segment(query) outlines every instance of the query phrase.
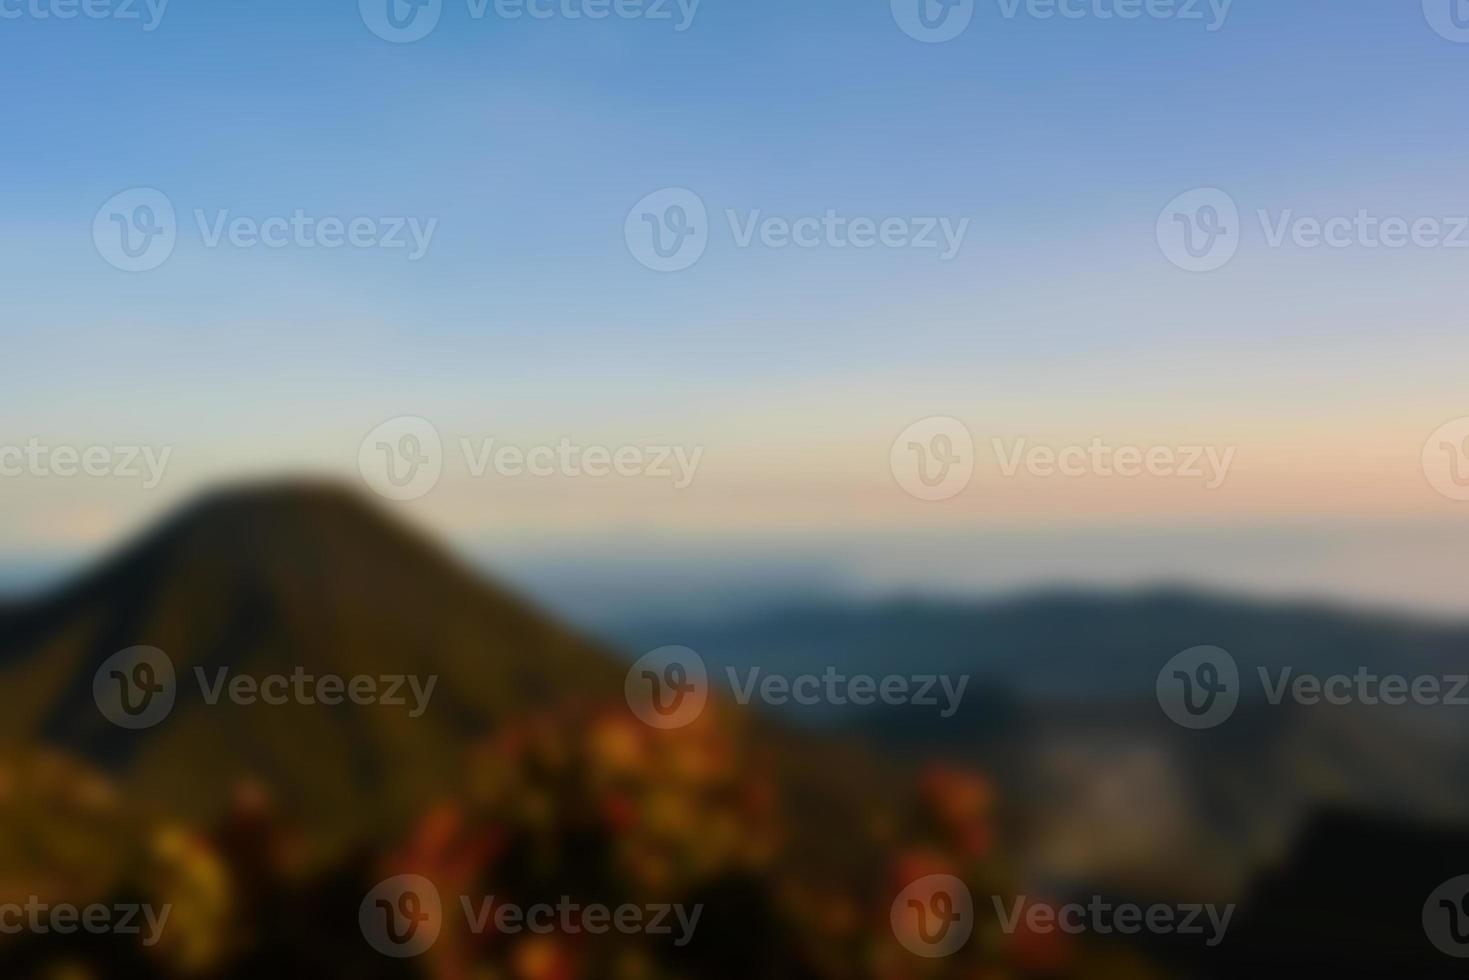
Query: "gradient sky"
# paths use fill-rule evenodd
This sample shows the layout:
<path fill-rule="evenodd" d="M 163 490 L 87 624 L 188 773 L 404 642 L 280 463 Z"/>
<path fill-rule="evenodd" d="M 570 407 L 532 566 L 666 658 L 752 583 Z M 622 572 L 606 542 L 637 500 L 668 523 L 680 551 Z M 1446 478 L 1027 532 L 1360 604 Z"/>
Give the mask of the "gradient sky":
<path fill-rule="evenodd" d="M 1253 215 L 1258 208 L 1312 215 L 1469 216 L 1469 133 L 1461 123 L 1469 47 L 1436 34 L 1416 0 L 1237 0 L 1217 33 L 1194 21 L 1005 18 L 998 0 L 979 0 L 973 26 L 953 42 L 922 45 L 899 30 L 887 0 L 704 0 L 689 31 L 651 20 L 472 20 L 463 0 L 446 0 L 439 28 L 417 44 L 389 44 L 368 31 L 354 2 L 172 0 L 156 31 L 122 20 L 0 19 L 1 126 L 11 150 L 0 164 L 0 336 L 8 367 L 0 444 L 172 446 L 169 476 L 156 491 L 119 479 L 0 479 L 0 548 L 24 556 L 100 548 L 218 479 L 287 471 L 355 476 L 359 442 L 378 423 L 403 414 L 431 418 L 446 439 L 702 445 L 706 455 L 695 486 L 680 492 L 644 481 L 472 479 L 451 460 L 439 488 L 403 511 L 459 540 L 555 544 L 644 533 L 704 540 L 869 542 L 1020 531 L 1131 529 L 1150 540 L 1216 528 L 1346 527 L 1461 526 L 1469 510 L 1430 489 L 1418 461 L 1426 438 L 1446 420 L 1469 415 L 1464 299 L 1469 250 L 1268 249 Z M 1099 437 L 1116 444 L 1237 446 L 1230 482 L 1209 493 L 1181 480 L 999 479 L 990 438 L 1059 445 Z M 412 216 L 440 221 L 428 255 L 411 263 L 401 251 L 206 248 L 193 230 L 193 209 L 237 215 Z M 947 264 L 928 251 L 736 248 L 720 215 L 725 208 L 776 215 L 969 218 L 964 250 Z M 980 446 L 974 485 L 944 504 L 918 502 L 894 485 L 887 450 L 906 425 L 932 414 L 962 418 Z M 623 241 L 624 218 L 640 197 L 669 186 L 697 190 L 715 218 L 712 245 L 692 270 L 662 275 L 639 266 Z M 1238 257 L 1213 274 L 1184 273 L 1160 254 L 1154 224 L 1170 199 L 1197 186 L 1227 189 L 1246 216 Z M 92 244 L 92 220 L 107 199 L 134 186 L 162 189 L 180 213 L 180 244 L 161 269 L 131 275 L 107 265 Z M 1267 547 L 1254 553 L 1262 581 L 1280 572 Z M 1180 536 L 1172 563 L 1208 563 Z M 1387 580 L 1428 574 L 1417 559 Z"/>

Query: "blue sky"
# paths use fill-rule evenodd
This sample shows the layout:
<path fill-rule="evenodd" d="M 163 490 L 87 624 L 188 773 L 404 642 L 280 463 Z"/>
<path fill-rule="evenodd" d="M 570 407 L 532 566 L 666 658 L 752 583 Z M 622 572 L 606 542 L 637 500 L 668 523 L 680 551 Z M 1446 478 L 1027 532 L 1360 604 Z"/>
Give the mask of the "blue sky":
<path fill-rule="evenodd" d="M 156 32 L 116 21 L 6 21 L 0 37 L 14 92 L 0 112 L 17 146 L 3 192 L 7 223 L 25 231 L 5 249 L 19 324 L 66 331 L 143 306 L 148 322 L 201 335 L 246 320 L 314 322 L 377 318 L 424 335 L 543 349 L 548 340 L 699 348 L 696 325 L 740 324 L 741 335 L 807 358 L 782 321 L 804 315 L 834 341 L 890 331 L 860 315 L 873 304 L 928 310 L 1014 278 L 1065 283 L 1094 264 L 1152 255 L 1151 222 L 1161 204 L 1185 188 L 1215 184 L 1264 204 L 1343 195 L 1373 199 L 1389 189 L 1463 207 L 1458 178 L 1465 142 L 1452 107 L 1469 51 L 1432 33 L 1414 4 L 1237 2 L 1221 32 L 1178 21 L 1006 20 L 989 0 L 966 35 L 945 45 L 920 45 L 898 32 L 886 3 L 812 0 L 800 4 L 706 0 L 686 33 L 663 21 L 472 21 L 463 0 L 449 0 L 438 29 L 418 44 L 388 45 L 366 30 L 353 4 L 171 2 Z M 674 184 L 697 189 L 712 205 L 790 214 L 836 208 L 864 214 L 970 214 L 976 223 L 962 263 L 941 269 L 884 255 L 716 255 L 683 278 L 640 275 L 620 240 L 622 216 L 643 193 Z M 431 260 L 416 265 L 363 254 L 196 257 L 185 248 L 159 275 L 134 281 L 97 262 L 84 231 L 102 200 L 130 186 L 158 186 L 180 206 L 241 213 L 422 214 L 442 219 Z M 818 355 L 860 362 L 860 343 Z M 1166 266 L 1139 281 L 1167 281 Z"/>
<path fill-rule="evenodd" d="M 907 499 L 878 502 L 871 466 L 912 419 L 942 413 L 1004 435 L 1229 440 L 1267 460 L 1234 498 L 1162 501 L 1169 521 L 1286 520 L 1363 468 L 1405 467 L 1329 507 L 1345 519 L 1455 518 L 1460 512 L 1412 491 L 1423 436 L 1462 414 L 1464 252 L 1266 249 L 1248 217 L 1239 257 L 1212 275 L 1182 273 L 1160 255 L 1154 224 L 1166 202 L 1192 187 L 1226 188 L 1247 216 L 1259 208 L 1319 214 L 1469 215 L 1461 100 L 1469 47 L 1435 34 L 1417 2 L 1236 0 L 1221 31 L 1180 20 L 1004 17 L 999 0 L 979 0 L 970 30 L 948 44 L 920 44 L 899 30 L 887 0 L 703 0 L 689 31 L 662 20 L 473 20 L 464 0 L 446 0 L 438 29 L 416 44 L 389 44 L 368 30 L 354 2 L 171 0 L 156 31 L 122 20 L 0 19 L 0 56 L 8 82 L 0 122 L 13 150 L 0 165 L 0 277 L 6 297 L 0 340 L 10 358 L 5 441 L 141 439 L 175 446 L 178 476 L 162 496 L 20 478 L 0 485 L 10 516 L 0 533 L 14 547 L 107 540 L 216 479 L 283 468 L 350 473 L 360 435 L 387 417 L 423 414 L 445 429 L 520 438 L 681 439 L 709 446 L 711 474 L 698 504 L 569 502 L 579 527 L 803 528 L 818 514 L 825 531 L 1048 519 L 1005 498 L 913 514 Z M 950 263 L 922 251 L 735 248 L 724 209 L 768 215 L 950 216 L 971 221 L 962 252 Z M 399 251 L 205 248 L 193 226 L 193 210 L 242 214 L 437 218 L 431 250 L 415 263 Z M 710 249 L 691 270 L 663 275 L 639 266 L 623 238 L 624 219 L 640 197 L 669 186 L 695 189 L 714 219 Z M 90 234 L 103 201 L 137 186 L 162 190 L 180 215 L 179 246 L 158 270 L 126 274 L 101 259 Z M 450 489 L 419 509 L 452 534 L 562 525 L 567 516 Z M 1066 520 L 1144 520 L 1161 506 L 1146 495 L 1135 507 L 1054 502 Z M 1314 451 L 1327 469 L 1290 470 Z"/>
<path fill-rule="evenodd" d="M 51 324 L 147 301 L 151 321 L 198 328 L 202 304 L 208 320 L 374 314 L 436 333 L 537 342 L 546 325 L 592 338 L 658 333 L 718 300 L 727 311 L 765 320 L 770 293 L 804 311 L 866 309 L 866 292 L 887 295 L 912 272 L 919 303 L 1071 254 L 1102 239 L 1109 252 L 1147 253 L 1156 208 L 1179 190 L 1213 182 L 1269 200 L 1406 188 L 1452 190 L 1464 144 L 1452 106 L 1467 50 L 1435 36 L 1411 4 L 1237 2 L 1221 32 L 1179 22 L 1004 19 L 990 0 L 967 35 L 945 45 L 919 45 L 898 32 L 885 2 L 703 3 L 690 31 L 648 21 L 475 21 L 451 0 L 436 31 L 418 44 L 387 45 L 366 30 L 353 4 L 171 2 L 156 32 L 115 21 L 8 21 L 0 35 L 15 94 L 3 108 L 7 132 L 27 149 L 4 184 L 6 222 L 41 238 L 11 239 L 6 265 L 23 289 L 18 312 Z M 672 281 L 636 275 L 620 239 L 622 215 L 645 192 L 669 185 L 691 186 L 719 206 L 797 213 L 833 207 L 857 212 L 973 214 L 979 226 L 964 271 L 896 268 L 891 256 L 768 262 L 737 256 Z M 417 267 L 345 254 L 254 263 L 185 262 L 150 281 L 115 276 L 76 234 L 109 195 L 129 186 L 158 186 L 181 206 L 270 214 L 301 207 L 322 212 L 438 215 L 443 220 L 432 261 Z"/>

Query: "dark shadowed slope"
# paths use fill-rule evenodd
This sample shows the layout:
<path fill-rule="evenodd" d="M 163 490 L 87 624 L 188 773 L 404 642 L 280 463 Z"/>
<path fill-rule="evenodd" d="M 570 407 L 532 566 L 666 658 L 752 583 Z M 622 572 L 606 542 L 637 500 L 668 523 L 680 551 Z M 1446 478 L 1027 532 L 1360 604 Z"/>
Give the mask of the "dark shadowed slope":
<path fill-rule="evenodd" d="M 456 780 L 468 741 L 511 715 L 556 701 L 620 696 L 622 669 L 601 651 L 483 581 L 349 491 L 334 487 L 292 484 L 242 488 L 213 494 L 146 536 L 73 587 L 34 605 L 8 610 L 0 619 L 0 669 L 4 672 L 0 735 L 6 745 L 55 745 L 112 770 L 132 792 L 167 812 L 206 820 L 243 778 L 260 777 L 326 842 L 351 840 L 404 817 Z M 195 669 L 214 683 L 223 667 L 235 674 L 396 675 L 439 676 L 428 710 L 416 719 L 407 707 L 207 704 Z M 177 667 L 178 701 L 170 717 L 153 728 L 130 733 L 102 717 L 92 697 L 93 676 L 110 655 L 137 644 L 161 648 Z"/>

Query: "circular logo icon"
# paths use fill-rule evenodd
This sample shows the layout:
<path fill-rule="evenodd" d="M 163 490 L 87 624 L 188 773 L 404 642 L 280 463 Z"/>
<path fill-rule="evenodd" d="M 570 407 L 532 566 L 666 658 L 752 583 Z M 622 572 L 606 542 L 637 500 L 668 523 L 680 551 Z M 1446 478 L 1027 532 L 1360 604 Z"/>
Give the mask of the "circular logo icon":
<path fill-rule="evenodd" d="M 1159 216 L 1156 228 L 1157 241 L 1165 257 L 1176 266 L 1189 272 L 1209 272 L 1221 268 L 1234 258 L 1241 242 L 1241 222 L 1237 205 L 1230 195 L 1216 188 L 1203 188 L 1184 193 L 1168 204 Z"/>
<path fill-rule="evenodd" d="M 1428 438 L 1422 450 L 1422 469 L 1431 486 L 1443 496 L 1458 501 L 1469 501 L 1469 416 L 1445 423 Z"/>
<path fill-rule="evenodd" d="M 94 676 L 93 695 L 99 711 L 112 723 L 124 729 L 139 730 L 153 727 L 168 717 L 174 707 L 177 691 L 175 670 L 172 661 L 162 650 L 148 646 L 135 646 L 112 655 L 99 668 Z"/>
<path fill-rule="evenodd" d="M 1157 677 L 1156 690 L 1158 702 L 1167 716 L 1181 727 L 1198 730 L 1214 728 L 1228 720 L 1236 709 L 1240 695 L 1240 678 L 1237 664 L 1227 651 L 1215 646 L 1197 646 L 1181 652 L 1168 661 Z"/>
<path fill-rule="evenodd" d="M 967 30 L 973 18 L 975 6 L 974 0 L 891 0 L 892 13 L 898 25 L 909 36 L 924 43 L 942 43 L 955 39 Z"/>
<path fill-rule="evenodd" d="M 1469 0 L 1423 0 L 1424 15 L 1432 28 L 1441 36 L 1451 41 L 1462 43 L 1469 43 Z"/>
<path fill-rule="evenodd" d="M 153 270 L 165 263 L 174 251 L 177 239 L 177 224 L 175 210 L 169 198 L 160 191 L 150 188 L 135 188 L 118 193 L 101 206 L 94 219 L 93 242 L 100 256 L 112 266 L 122 271 L 135 273 Z"/>
<path fill-rule="evenodd" d="M 702 199 L 693 191 L 682 188 L 668 188 L 644 197 L 629 213 L 625 223 L 625 239 L 630 252 L 639 263 L 656 272 L 675 272 L 688 269 L 701 259 L 709 244 L 710 230 L 707 209 Z"/>
<path fill-rule="evenodd" d="M 436 886 L 429 879 L 416 875 L 400 875 L 381 882 L 366 895 L 359 908 L 359 925 L 365 939 L 378 953 L 395 958 L 408 958 L 418 956 L 429 950 L 438 939 L 443 925 L 442 902 Z"/>
<path fill-rule="evenodd" d="M 641 721 L 654 728 L 669 730 L 685 727 L 699 718 L 706 706 L 709 694 L 709 683 L 705 663 L 697 652 L 683 646 L 666 646 L 647 653 L 633 664 L 626 675 L 624 693 L 630 709 Z"/>
<path fill-rule="evenodd" d="M 895 936 L 906 949 L 920 957 L 939 958 L 951 955 L 961 949 L 969 939 L 974 926 L 974 911 L 972 897 L 965 883 L 955 876 L 939 874 L 917 879 L 902 890 L 891 906 L 890 921 Z"/>
<path fill-rule="evenodd" d="M 924 501 L 940 501 L 950 499 L 965 490 L 972 479 L 975 459 L 973 439 L 967 427 L 958 419 L 940 416 L 923 419 L 911 425 L 899 435 L 890 450 L 890 468 L 899 486 L 910 495 Z"/>
<path fill-rule="evenodd" d="M 366 26 L 378 37 L 393 43 L 410 43 L 423 39 L 435 29 L 441 17 L 443 0 L 359 0 L 359 12 Z"/>
<path fill-rule="evenodd" d="M 364 480 L 373 491 L 386 498 L 397 501 L 415 500 L 424 496 L 434 489 L 442 475 L 443 459 L 442 443 L 437 429 L 428 421 L 420 417 L 404 416 L 387 421 L 368 434 L 359 448 L 359 469 Z"/>
<path fill-rule="evenodd" d="M 1422 909 L 1422 920 L 1425 931 L 1431 943 L 1440 951 L 1449 956 L 1457 958 L 1469 958 L 1469 875 L 1461 875 L 1443 883 L 1429 896 Z"/>

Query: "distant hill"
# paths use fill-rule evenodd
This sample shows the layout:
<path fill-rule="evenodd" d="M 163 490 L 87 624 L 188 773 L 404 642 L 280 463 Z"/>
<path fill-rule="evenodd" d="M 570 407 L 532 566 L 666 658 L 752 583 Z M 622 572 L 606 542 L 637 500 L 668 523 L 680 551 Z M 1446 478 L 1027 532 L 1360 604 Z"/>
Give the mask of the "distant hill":
<path fill-rule="evenodd" d="M 131 795 L 186 818 L 209 820 L 240 780 L 258 776 L 328 844 L 348 842 L 405 818 L 457 778 L 467 743 L 506 718 L 547 703 L 620 696 L 624 668 L 595 644 L 567 631 L 457 564 L 350 491 L 331 486 L 289 484 L 245 487 L 213 494 L 157 528 L 69 588 L 36 604 L 7 608 L 0 621 L 0 744 L 56 746 L 111 771 Z M 405 708 L 206 704 L 192 673 L 199 666 L 213 682 L 220 667 L 251 675 L 290 674 L 299 667 L 314 675 L 438 674 L 429 712 L 412 719 Z M 178 672 L 179 698 L 170 718 L 153 728 L 127 732 L 105 720 L 93 701 L 93 675 L 110 655 L 136 644 L 158 647 L 171 658 Z"/>
<path fill-rule="evenodd" d="M 1263 603 L 1161 589 L 1116 595 L 1055 591 L 999 600 L 896 599 L 874 602 L 812 602 L 766 609 L 729 618 L 669 619 L 628 623 L 613 635 L 631 650 L 653 643 L 680 643 L 698 650 L 713 666 L 781 665 L 782 671 L 819 670 L 832 663 L 849 672 L 967 672 L 998 683 L 1029 699 L 1068 701 L 1151 697 L 1159 670 L 1170 657 L 1187 648 L 1206 644 L 1226 648 L 1250 677 L 1259 666 L 1292 665 L 1297 671 L 1324 673 L 1359 667 L 1412 673 L 1462 671 L 1469 646 L 1469 623 L 1434 622 L 1403 615 L 1358 612 L 1319 603 Z"/>
<path fill-rule="evenodd" d="M 621 630 L 616 638 L 625 649 L 678 642 L 698 651 L 721 682 L 727 669 L 819 673 L 831 665 L 846 674 L 969 674 L 972 679 L 959 713 L 943 719 L 930 709 L 800 707 L 766 709 L 810 730 L 857 732 L 873 747 L 900 759 L 948 758 L 981 764 L 998 777 L 1006 795 L 1025 811 L 1035 874 L 1050 878 L 1118 880 L 1133 887 L 1239 889 L 1254 868 L 1285 853 L 1317 807 L 1334 806 L 1410 819 L 1469 821 L 1469 707 L 1269 706 L 1256 673 L 1288 666 L 1298 673 L 1469 674 L 1469 625 L 1299 603 L 1262 603 L 1158 590 L 1120 595 L 1053 593 L 999 601 L 896 600 L 876 603 L 803 603 L 730 618 L 639 623 Z M 1238 712 L 1220 728 L 1191 732 L 1169 722 L 1156 701 L 1156 677 L 1172 656 L 1198 644 L 1223 647 L 1235 658 L 1245 682 Z"/>

